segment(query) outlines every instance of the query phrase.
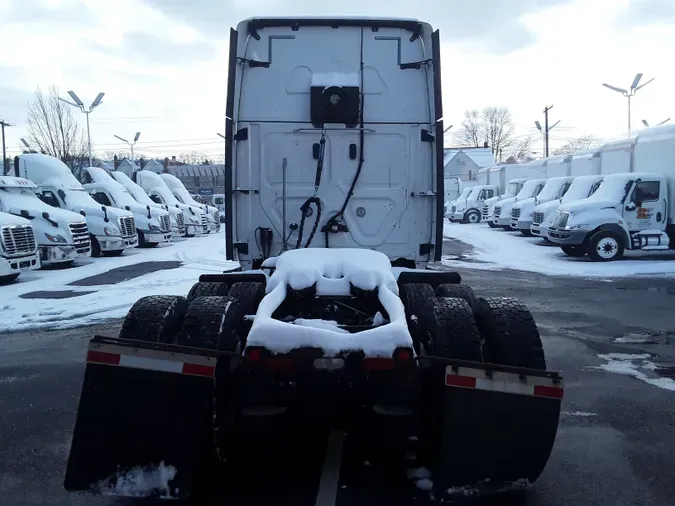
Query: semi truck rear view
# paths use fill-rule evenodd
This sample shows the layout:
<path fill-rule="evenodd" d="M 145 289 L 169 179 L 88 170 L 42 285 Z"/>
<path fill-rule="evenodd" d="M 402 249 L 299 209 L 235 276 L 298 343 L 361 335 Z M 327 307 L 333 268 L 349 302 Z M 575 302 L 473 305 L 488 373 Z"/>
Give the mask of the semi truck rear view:
<path fill-rule="evenodd" d="M 202 477 L 227 484 L 222 464 L 269 451 L 259 438 L 284 439 L 284 428 L 311 421 L 348 432 L 353 428 L 369 430 L 373 464 L 405 462 L 405 443 L 416 439 L 419 462 L 433 471 L 434 491 L 443 497 L 450 487 L 466 486 L 477 493 L 507 490 L 532 484 L 544 469 L 555 440 L 563 391 L 562 376 L 547 369 L 542 342 L 532 314 L 514 298 L 478 297 L 457 273 L 425 268 L 440 257 L 443 238 L 443 132 L 439 32 L 423 21 L 380 18 L 248 18 L 231 31 L 226 114 L 225 225 L 227 258 L 240 261 L 241 271 L 202 275 L 187 294 L 141 297 L 128 312 L 118 337 L 94 336 L 89 345 L 85 375 L 65 478 L 67 490 L 122 494 L 125 476 L 136 469 L 170 469 L 160 490 L 151 486 L 147 493 L 179 498 L 208 496 Z"/>

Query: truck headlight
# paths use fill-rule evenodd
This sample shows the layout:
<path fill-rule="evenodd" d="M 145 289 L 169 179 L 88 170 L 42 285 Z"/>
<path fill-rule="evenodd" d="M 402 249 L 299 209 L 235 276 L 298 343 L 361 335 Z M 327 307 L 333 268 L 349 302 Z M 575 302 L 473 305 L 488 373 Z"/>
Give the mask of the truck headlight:
<path fill-rule="evenodd" d="M 104 231 L 105 235 L 110 236 L 117 237 L 121 237 L 121 233 L 117 228 L 111 227 L 104 227 Z"/>
<path fill-rule="evenodd" d="M 160 229 L 160 227 L 159 226 L 152 223 L 150 223 L 148 227 L 150 228 L 148 229 L 152 231 L 154 230 L 159 231 Z"/>
<path fill-rule="evenodd" d="M 574 225 L 569 225 L 565 227 L 565 230 L 584 230 L 588 228 L 590 226 L 587 224 L 578 224 Z"/>
<path fill-rule="evenodd" d="M 45 233 L 46 238 L 51 242 L 58 243 L 67 243 L 67 240 L 63 237 L 59 235 L 55 236 Z"/>

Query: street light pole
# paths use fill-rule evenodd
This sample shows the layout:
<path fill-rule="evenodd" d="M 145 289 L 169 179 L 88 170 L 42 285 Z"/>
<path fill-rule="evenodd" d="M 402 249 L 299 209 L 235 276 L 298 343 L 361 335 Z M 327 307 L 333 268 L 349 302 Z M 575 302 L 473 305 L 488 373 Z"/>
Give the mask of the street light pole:
<path fill-rule="evenodd" d="M 3 120 L 0 120 L 0 125 L 2 132 L 2 172 L 1 176 L 8 172 L 8 166 L 6 158 L 6 152 L 5 131 L 5 127 L 10 127 L 15 126 Z"/>
<path fill-rule="evenodd" d="M 656 125 L 654 126 L 660 126 L 668 122 L 672 118 L 668 118 L 664 120 Z M 643 118 L 642 122 L 645 127 L 649 128 L 650 125 L 649 124 L 646 119 L 645 121 Z"/>
<path fill-rule="evenodd" d="M 129 142 L 129 141 L 117 135 L 113 136 L 126 143 L 130 146 L 131 154 L 131 160 L 132 166 L 133 166 L 135 158 L 134 157 L 134 146 L 138 140 L 140 136 L 141 132 L 137 132 L 135 135 L 133 142 Z"/>
<path fill-rule="evenodd" d="M 88 150 L 89 166 L 93 166 L 90 134 L 89 115 L 101 102 L 105 93 L 100 92 L 87 110 L 84 105 L 81 99 L 76 95 L 74 91 L 70 90 L 68 93 L 74 102 L 71 102 L 60 97 L 58 99 L 72 106 L 77 107 L 86 115 Z"/>
<path fill-rule="evenodd" d="M 602 83 L 603 86 L 607 88 L 622 94 L 623 96 L 627 98 L 628 111 L 628 138 L 631 134 L 631 97 L 635 95 L 637 91 L 645 86 L 654 80 L 653 78 L 643 84 L 639 85 L 639 83 L 643 75 L 642 73 L 637 73 L 630 87 L 630 90 L 623 89 L 606 83 Z"/>

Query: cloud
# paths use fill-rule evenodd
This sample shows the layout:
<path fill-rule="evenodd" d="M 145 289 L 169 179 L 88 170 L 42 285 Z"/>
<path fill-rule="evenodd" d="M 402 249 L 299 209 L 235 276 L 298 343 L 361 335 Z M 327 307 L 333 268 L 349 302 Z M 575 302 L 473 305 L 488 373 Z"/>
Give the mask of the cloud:
<path fill-rule="evenodd" d="M 444 42 L 469 42 L 487 38 L 489 42 L 481 42 L 479 46 L 495 53 L 504 53 L 505 49 L 514 50 L 531 45 L 536 38 L 520 20 L 523 15 L 534 13 L 547 8 L 570 3 L 571 0 L 487 0 L 468 2 L 464 0 L 428 0 L 415 6 L 420 20 L 432 22 L 435 27 L 440 29 Z M 227 0 L 216 2 L 209 0 L 193 0 L 189 3 L 182 0 L 142 0 L 148 5 L 159 10 L 168 17 L 187 23 L 211 38 L 226 38 L 228 34 L 227 25 L 235 25 L 238 21 L 264 13 L 265 16 L 301 16 L 317 11 L 317 3 L 309 0 L 258 0 L 254 2 L 247 0 Z M 380 4 L 373 2 L 369 4 L 359 0 L 343 0 L 334 7 L 332 3 L 324 3 L 320 5 L 322 15 L 338 17 L 346 12 L 359 12 L 365 16 L 381 16 L 382 10 Z M 387 16 L 398 17 L 409 17 L 410 0 L 392 0 L 387 3 Z"/>
<path fill-rule="evenodd" d="M 86 4 L 80 0 L 64 0 L 57 5 L 39 0 L 9 0 L 8 11 L 3 16 L 3 23 L 9 23 L 36 24 L 40 23 L 51 24 L 57 23 L 61 26 L 82 26 L 96 21 L 93 10 Z"/>
<path fill-rule="evenodd" d="M 186 63 L 193 63 L 211 60 L 216 56 L 216 47 L 206 41 L 177 42 L 148 33 L 132 32 L 124 34 L 121 46 L 109 46 L 94 42 L 87 43 L 87 48 L 107 55 L 121 58 L 128 61 L 133 60 L 137 63 L 152 65 L 162 65 L 175 66 Z"/>
<path fill-rule="evenodd" d="M 617 17 L 617 24 L 620 26 L 634 26 L 675 23 L 675 0 L 630 0 L 627 6 L 622 14 Z"/>

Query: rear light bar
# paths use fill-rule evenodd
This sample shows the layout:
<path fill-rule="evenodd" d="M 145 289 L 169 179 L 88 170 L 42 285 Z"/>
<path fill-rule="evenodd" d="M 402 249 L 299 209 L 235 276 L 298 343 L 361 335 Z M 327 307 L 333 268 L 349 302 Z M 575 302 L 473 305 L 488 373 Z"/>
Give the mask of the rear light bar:
<path fill-rule="evenodd" d="M 370 357 L 364 358 L 362 361 L 362 368 L 369 371 L 380 370 L 390 370 L 401 366 L 406 367 L 412 365 L 413 361 L 413 354 L 412 349 L 404 347 L 398 347 L 393 353 L 392 358 Z"/>

